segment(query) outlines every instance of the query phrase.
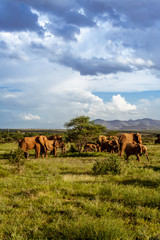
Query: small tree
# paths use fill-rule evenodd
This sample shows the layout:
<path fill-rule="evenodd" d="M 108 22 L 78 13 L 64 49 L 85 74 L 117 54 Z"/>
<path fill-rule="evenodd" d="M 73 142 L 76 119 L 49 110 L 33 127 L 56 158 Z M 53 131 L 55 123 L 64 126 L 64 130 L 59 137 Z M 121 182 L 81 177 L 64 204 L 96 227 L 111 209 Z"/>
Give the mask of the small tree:
<path fill-rule="evenodd" d="M 71 119 L 67 124 L 66 122 L 64 126 L 67 128 L 66 136 L 67 134 L 67 139 L 72 140 L 75 144 L 80 154 L 85 144 L 91 141 L 94 141 L 94 139 L 99 138 L 97 137 L 107 129 L 104 126 L 97 124 L 94 123 L 94 121 L 90 121 L 90 118 L 87 116 L 81 116 Z"/>

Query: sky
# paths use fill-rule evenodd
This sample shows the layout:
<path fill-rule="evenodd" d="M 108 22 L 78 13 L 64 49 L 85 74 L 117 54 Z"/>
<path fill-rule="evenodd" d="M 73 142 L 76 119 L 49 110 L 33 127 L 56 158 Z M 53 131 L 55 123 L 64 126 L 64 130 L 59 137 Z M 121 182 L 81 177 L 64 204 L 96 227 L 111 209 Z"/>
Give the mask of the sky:
<path fill-rule="evenodd" d="M 160 43 L 160 1 L 154 0 L 140 0 L 136 1 L 130 0 L 60 0 L 0 0 L 0 128 L 42 128 L 49 129 L 64 128 L 64 124 L 73 118 L 82 115 L 89 116 L 92 120 L 96 119 L 111 120 L 123 120 L 149 118 L 160 120 Z"/>

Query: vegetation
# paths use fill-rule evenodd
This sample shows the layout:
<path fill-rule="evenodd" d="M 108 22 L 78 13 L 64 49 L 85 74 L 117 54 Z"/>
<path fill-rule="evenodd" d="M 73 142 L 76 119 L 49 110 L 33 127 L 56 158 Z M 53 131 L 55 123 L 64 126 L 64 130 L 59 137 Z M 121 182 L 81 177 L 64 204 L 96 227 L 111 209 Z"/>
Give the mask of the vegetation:
<path fill-rule="evenodd" d="M 11 143 L 16 141 L 17 143 L 19 139 L 23 139 L 25 137 L 30 137 L 38 135 L 43 135 L 50 136 L 56 134 L 58 134 L 63 135 L 65 131 L 66 130 L 53 130 L 55 131 L 51 130 L 48 131 L 44 130 L 35 130 L 31 129 L 30 131 L 22 130 L 17 130 L 11 129 L 9 130 L 8 128 L 8 131 L 2 131 L 1 129 L 0 134 L 0 143 Z"/>
<path fill-rule="evenodd" d="M 66 122 L 65 126 L 67 129 L 66 133 L 67 139 L 73 141 L 75 144 L 80 154 L 85 144 L 91 141 L 91 142 L 95 142 L 93 141 L 98 138 L 98 137 L 101 133 L 105 132 L 106 128 L 104 126 L 97 124 L 94 123 L 94 121 L 90 121 L 90 118 L 86 116 L 82 116 L 71 119 L 67 124 Z"/>
<path fill-rule="evenodd" d="M 109 174 L 111 173 L 116 174 L 120 174 L 121 172 L 121 162 L 117 157 L 117 156 L 110 155 L 110 156 L 104 159 L 100 160 L 96 160 L 95 164 L 93 166 L 93 170 L 94 174 L 99 175 Z"/>
<path fill-rule="evenodd" d="M 69 153 L 64 157 L 53 157 L 34 159 L 34 150 L 31 151 L 30 160 L 24 160 L 23 171 L 17 171 L 17 165 L 10 162 L 8 158 L 3 158 L 12 151 L 17 157 L 17 143 L 6 143 L 0 144 L 0 239 L 26 240 L 31 239 L 64 239 L 72 240 L 83 239 L 98 240 L 111 239 L 135 240 L 139 239 L 143 240 L 156 240 L 160 239 L 160 156 L 160 145 L 155 145 L 149 135 L 145 138 L 151 162 L 147 162 L 145 156 L 141 156 L 141 162 L 137 162 L 135 156 L 129 157 L 129 163 L 125 162 L 124 157 L 118 157 L 117 154 L 103 153 L 82 153 L 80 156 L 75 153 Z M 98 162 L 105 163 L 111 167 L 110 163 L 116 164 L 120 162 L 120 172 L 111 171 L 107 171 L 107 174 L 99 174 L 95 175 L 94 168 Z"/>

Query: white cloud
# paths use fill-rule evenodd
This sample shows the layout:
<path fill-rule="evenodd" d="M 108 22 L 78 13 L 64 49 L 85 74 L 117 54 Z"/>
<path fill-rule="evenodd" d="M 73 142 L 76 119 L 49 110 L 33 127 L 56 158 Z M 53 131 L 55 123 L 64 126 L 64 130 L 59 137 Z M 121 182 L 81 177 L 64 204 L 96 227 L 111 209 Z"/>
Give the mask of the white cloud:
<path fill-rule="evenodd" d="M 27 120 L 40 120 L 40 117 L 37 115 L 33 115 L 30 113 L 24 115 L 23 114 L 22 119 Z"/>
<path fill-rule="evenodd" d="M 18 96 L 15 94 L 9 93 L 3 96 L 5 98 L 16 98 Z"/>
<path fill-rule="evenodd" d="M 147 91 L 151 91 L 160 89 L 160 83 L 159 79 L 158 72 L 150 70 L 144 70 L 146 69 L 138 71 L 127 73 L 120 73 L 107 75 L 103 75 L 94 77 L 87 77 L 89 87 L 92 91 L 107 92 L 134 92 Z"/>
<path fill-rule="evenodd" d="M 127 102 L 124 97 L 123 97 L 119 94 L 117 95 L 112 96 L 112 100 L 111 102 L 106 104 L 109 110 L 114 111 L 126 112 L 129 111 L 136 110 L 136 105 L 132 105 L 129 103 L 127 103 Z"/>
<path fill-rule="evenodd" d="M 99 118 L 111 120 L 110 119 L 122 118 L 131 117 L 135 112 L 137 108 L 136 105 L 133 105 L 129 103 L 119 94 L 112 96 L 112 98 L 110 102 L 104 102 L 100 97 L 96 96 L 90 92 L 85 90 L 77 90 L 75 91 L 70 91 L 65 93 L 65 92 L 62 94 L 66 96 L 66 104 L 68 104 L 68 113 L 70 113 L 70 118 L 75 115 L 87 115 L 91 117 L 92 119 Z"/>

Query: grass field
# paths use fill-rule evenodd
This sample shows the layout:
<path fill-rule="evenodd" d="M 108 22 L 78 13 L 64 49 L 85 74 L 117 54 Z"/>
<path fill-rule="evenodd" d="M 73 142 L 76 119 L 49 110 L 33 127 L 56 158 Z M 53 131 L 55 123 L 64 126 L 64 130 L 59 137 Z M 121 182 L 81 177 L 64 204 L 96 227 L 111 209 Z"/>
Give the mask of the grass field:
<path fill-rule="evenodd" d="M 150 158 L 150 162 L 142 155 L 141 162 L 137 162 L 135 156 L 131 157 L 128 164 L 125 162 L 123 157 L 118 159 L 121 163 L 122 170 L 121 174 L 115 175 L 111 174 L 105 175 L 94 175 L 92 169 L 96 159 L 109 159 L 110 153 L 96 153 L 86 154 L 79 157 L 74 155 L 69 155 L 65 157 L 50 157 L 46 159 L 34 159 L 34 152 L 31 152 L 31 158 L 25 162 L 20 171 L 6 159 L 3 159 L 3 154 L 17 148 L 17 144 L 11 143 L 0 145 L 0 239 L 12 239 L 16 240 L 37 239 L 52 239 L 85 240 L 126 239 L 130 240 L 145 239 L 156 240 L 160 239 L 160 145 L 149 144 L 147 145 Z"/>

